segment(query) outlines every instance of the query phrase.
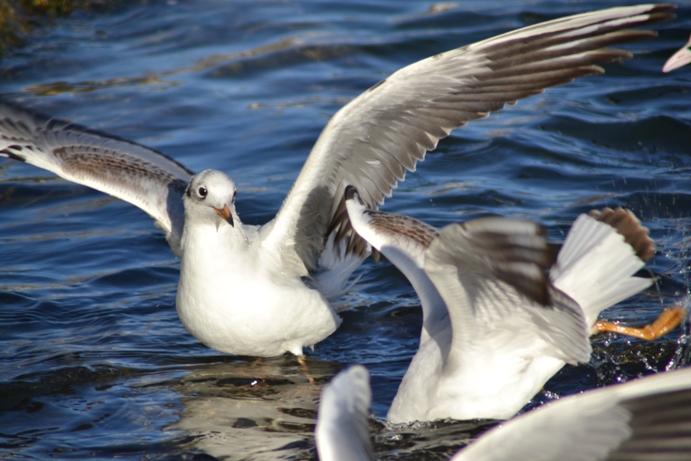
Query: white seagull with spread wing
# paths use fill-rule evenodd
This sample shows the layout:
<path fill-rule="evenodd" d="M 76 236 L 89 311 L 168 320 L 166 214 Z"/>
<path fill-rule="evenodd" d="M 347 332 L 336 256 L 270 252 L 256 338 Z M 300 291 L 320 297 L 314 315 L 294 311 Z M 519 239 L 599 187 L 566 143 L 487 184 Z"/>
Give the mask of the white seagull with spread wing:
<path fill-rule="evenodd" d="M 235 210 L 236 186 L 222 171 L 206 170 L 196 175 L 167 156 L 144 146 L 33 113 L 10 104 L 0 105 L 0 154 L 47 169 L 66 179 L 100 190 L 136 205 L 152 216 L 163 230 L 174 253 L 182 259 L 176 307 L 184 325 L 201 343 L 225 353 L 260 356 L 276 356 L 288 351 L 301 357 L 304 346 L 311 346 L 329 336 L 342 322 L 328 301 L 341 294 L 351 274 L 369 253 L 369 246 L 353 232 L 343 202 L 344 183 L 355 185 L 370 208 L 382 203 L 408 171 L 454 129 L 527 96 L 540 93 L 547 87 L 563 84 L 582 76 L 603 73 L 598 65 L 632 57 L 629 52 L 604 47 L 654 36 L 654 31 L 629 29 L 671 18 L 671 5 L 644 5 L 604 10 L 550 21 L 511 32 L 425 59 L 402 69 L 360 95 L 335 114 L 324 129 L 275 219 L 261 227 L 242 224 Z"/>

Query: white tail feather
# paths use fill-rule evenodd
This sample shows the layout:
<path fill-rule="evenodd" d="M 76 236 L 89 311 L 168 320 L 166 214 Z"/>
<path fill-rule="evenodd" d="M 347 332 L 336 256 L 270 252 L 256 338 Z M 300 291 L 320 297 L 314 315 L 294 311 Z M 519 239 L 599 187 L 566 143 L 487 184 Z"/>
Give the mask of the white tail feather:
<path fill-rule="evenodd" d="M 601 311 L 647 288 L 653 283 L 653 279 L 646 279 L 632 276 L 646 264 L 635 254 L 634 250 L 614 228 L 585 214 L 578 217 L 567 236 L 556 263 L 551 272 L 550 277 L 555 286 L 578 302 L 586 316 L 587 323 L 592 326 Z"/>

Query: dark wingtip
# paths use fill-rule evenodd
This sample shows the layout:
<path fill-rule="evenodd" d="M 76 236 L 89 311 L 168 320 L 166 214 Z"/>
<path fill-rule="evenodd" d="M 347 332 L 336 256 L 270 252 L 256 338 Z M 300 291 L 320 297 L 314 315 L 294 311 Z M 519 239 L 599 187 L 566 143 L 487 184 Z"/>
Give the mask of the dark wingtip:
<path fill-rule="evenodd" d="M 17 161 L 26 162 L 25 158 L 9 150 L 20 146 L 9 146 L 8 148 L 4 150 L 0 150 L 0 156 L 4 156 L 6 157 Z"/>
<path fill-rule="evenodd" d="M 345 189 L 345 201 L 354 199 L 355 195 L 359 195 L 357 189 L 353 186 L 351 185 L 347 185 Z"/>
<path fill-rule="evenodd" d="M 626 242 L 633 248 L 636 254 L 643 262 L 647 262 L 655 253 L 655 248 L 653 240 L 648 236 L 649 230 L 641 224 L 637 217 L 630 211 L 620 207 L 613 209 L 608 207 L 601 210 L 593 210 L 589 212 L 589 215 L 597 220 L 609 225 L 615 229 L 624 237 Z"/>

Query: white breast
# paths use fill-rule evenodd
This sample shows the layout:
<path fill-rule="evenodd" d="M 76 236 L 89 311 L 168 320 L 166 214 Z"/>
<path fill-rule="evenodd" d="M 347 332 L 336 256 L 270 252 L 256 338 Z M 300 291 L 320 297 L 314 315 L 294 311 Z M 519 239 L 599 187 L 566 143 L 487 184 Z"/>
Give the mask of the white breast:
<path fill-rule="evenodd" d="M 184 251 L 181 261 L 181 273 L 176 301 L 178 313 L 183 324 L 193 336 L 206 345 L 222 352 L 239 355 L 274 356 L 289 352 L 301 356 L 303 346 L 312 346 L 334 332 L 341 321 L 320 293 L 304 285 L 299 279 L 282 277 L 274 268 L 270 259 L 262 257 L 261 247 L 251 242 L 252 236 L 231 228 L 216 229 L 212 226 L 195 227 L 190 233 L 186 227 L 183 241 Z"/>

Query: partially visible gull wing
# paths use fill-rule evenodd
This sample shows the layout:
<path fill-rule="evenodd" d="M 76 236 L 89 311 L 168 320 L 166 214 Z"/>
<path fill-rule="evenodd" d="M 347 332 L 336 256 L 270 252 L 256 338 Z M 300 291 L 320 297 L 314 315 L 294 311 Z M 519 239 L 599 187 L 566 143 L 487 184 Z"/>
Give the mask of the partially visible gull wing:
<path fill-rule="evenodd" d="M 513 419 L 489 431 L 453 457 L 451 461 L 509 461 L 520 460 L 543 461 L 599 461 L 608 460 L 675 461 L 691 459 L 691 368 L 657 374 L 623 384 L 615 385 L 558 400 Z"/>
<path fill-rule="evenodd" d="M 193 173 L 170 158 L 154 150 L 129 141 L 84 128 L 78 125 L 46 117 L 9 103 L 0 103 L 0 155 L 29 163 L 52 172 L 70 181 L 88 186 L 126 201 L 146 211 L 166 233 L 166 237 L 175 254 L 180 257 L 180 246 L 184 217 L 182 195 Z"/>
<path fill-rule="evenodd" d="M 546 275 L 546 270 L 552 263 L 552 255 L 546 242 L 546 231 L 537 224 L 526 221 L 497 217 L 476 219 L 462 224 L 452 224 L 442 230 L 439 237 L 431 243 L 425 254 L 424 268 L 446 304 L 452 324 L 453 339 L 446 365 L 452 371 L 463 367 L 467 353 L 471 356 L 478 349 L 500 355 L 515 353 L 520 350 L 531 351 L 537 338 L 541 338 L 548 346 L 532 353 L 551 356 L 572 363 L 589 361 L 590 345 L 584 315 L 577 303 L 560 291 L 554 288 Z"/>
<path fill-rule="evenodd" d="M 632 57 L 627 51 L 602 48 L 612 45 L 655 36 L 653 31 L 628 29 L 671 18 L 672 5 L 643 5 L 609 9 L 559 19 L 524 28 L 428 58 L 399 70 L 358 97 L 335 114 L 320 136 L 263 243 L 265 247 L 275 250 L 287 263 L 283 267 L 294 267 L 304 274 L 319 270 L 319 259 L 329 235 L 334 231 L 338 241 L 347 244 L 347 251 L 365 257 L 368 247 L 352 230 L 343 203 L 344 183 L 354 185 L 370 209 L 382 203 L 408 171 L 414 171 L 417 162 L 453 129 L 525 97 L 543 92 L 544 88 L 569 82 L 578 77 L 604 72 L 598 65 Z"/>
<path fill-rule="evenodd" d="M 321 461 L 369 461 L 374 459 L 368 424 L 367 420 L 371 401 L 371 394 L 368 371 L 362 366 L 356 365 L 341 373 L 336 377 L 323 390 L 319 407 L 318 421 L 315 432 L 318 453 Z"/>

